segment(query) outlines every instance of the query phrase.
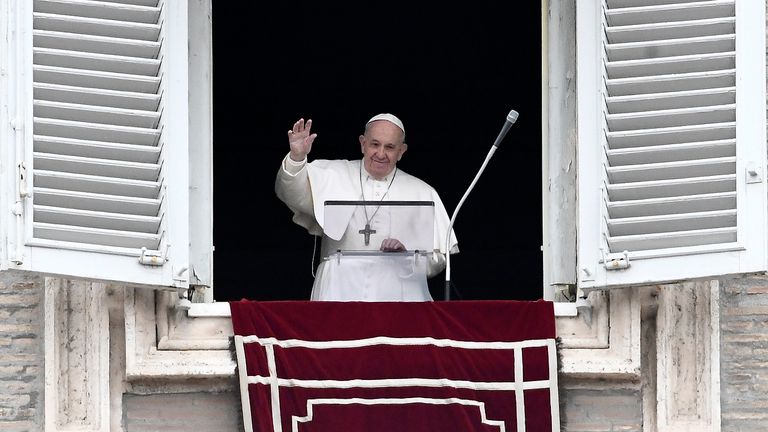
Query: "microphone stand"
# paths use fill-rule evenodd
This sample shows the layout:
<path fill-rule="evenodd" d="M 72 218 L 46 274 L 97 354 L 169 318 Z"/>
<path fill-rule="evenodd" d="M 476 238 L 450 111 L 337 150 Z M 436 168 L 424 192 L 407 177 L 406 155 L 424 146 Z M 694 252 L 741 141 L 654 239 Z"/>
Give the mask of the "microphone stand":
<path fill-rule="evenodd" d="M 481 167 L 469 187 L 460 200 L 451 218 L 448 229 L 446 244 L 446 266 L 445 273 L 446 277 L 445 282 L 445 299 L 446 301 L 450 300 L 450 257 L 451 255 L 450 250 L 451 232 L 458 212 L 469 194 L 474 187 L 485 168 L 498 147 L 494 144 L 489 151 Z"/>

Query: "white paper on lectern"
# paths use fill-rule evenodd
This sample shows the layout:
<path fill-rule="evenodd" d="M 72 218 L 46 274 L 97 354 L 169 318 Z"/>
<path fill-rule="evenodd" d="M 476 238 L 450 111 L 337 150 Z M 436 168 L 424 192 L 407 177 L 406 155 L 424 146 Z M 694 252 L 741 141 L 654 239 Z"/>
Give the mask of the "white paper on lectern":
<path fill-rule="evenodd" d="M 324 228 L 345 233 L 337 240 L 326 236 L 323 241 L 322 252 L 323 261 L 318 269 L 312 295 L 312 300 L 405 301 L 432 301 L 427 282 L 428 260 L 431 260 L 434 249 L 434 202 L 427 201 L 326 201 L 324 208 Z M 404 252 L 380 252 L 381 242 L 387 238 L 396 238 L 408 249 Z M 366 223 L 371 231 L 366 235 Z"/>
<path fill-rule="evenodd" d="M 324 230 L 338 232 L 345 232 L 344 236 L 335 244 L 333 250 L 352 251 L 375 251 L 379 249 L 382 240 L 386 238 L 394 238 L 403 243 L 408 251 L 432 252 L 434 248 L 434 216 L 435 210 L 434 203 L 430 201 L 326 201 L 324 208 Z M 359 232 L 365 228 L 367 223 L 376 233 L 369 236 L 369 244 L 365 246 L 365 235 Z"/>

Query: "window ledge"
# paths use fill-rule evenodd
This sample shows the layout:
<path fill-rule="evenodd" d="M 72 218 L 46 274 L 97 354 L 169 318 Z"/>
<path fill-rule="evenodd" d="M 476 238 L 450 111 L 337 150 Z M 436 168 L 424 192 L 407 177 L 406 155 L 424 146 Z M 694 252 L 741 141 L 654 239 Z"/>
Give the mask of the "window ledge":
<path fill-rule="evenodd" d="M 589 294 L 589 302 L 592 306 L 589 313 L 584 313 L 576 307 L 575 303 L 566 304 L 556 315 L 557 336 L 561 339 L 562 367 L 561 371 L 564 375 L 574 377 L 636 379 L 640 377 L 640 304 L 636 289 L 605 291 L 595 291 Z"/>
<path fill-rule="evenodd" d="M 229 302 L 215 302 L 213 303 L 193 303 L 187 313 L 188 318 L 231 318 L 231 314 Z M 573 317 L 578 316 L 578 312 L 575 303 L 569 302 L 554 302 L 554 313 L 556 317 Z"/>
<path fill-rule="evenodd" d="M 578 311 L 574 302 L 553 302 L 554 307 L 554 311 L 555 317 L 574 317 L 578 316 Z"/>
<path fill-rule="evenodd" d="M 187 313 L 188 318 L 231 318 L 231 314 L 229 302 L 215 302 L 211 303 L 192 303 L 191 307 Z"/>
<path fill-rule="evenodd" d="M 202 320 L 190 319 L 174 307 L 173 293 L 127 288 L 125 298 L 126 370 L 126 378 L 130 381 L 164 379 L 209 378 L 230 380 L 234 378 L 236 365 L 230 345 L 230 340 L 233 333 L 227 303 L 206 305 L 202 309 Z"/>
<path fill-rule="evenodd" d="M 129 363 L 129 376 L 134 379 L 139 378 L 220 377 L 233 377 L 235 366 L 230 350 L 230 340 L 232 335 L 230 302 L 193 303 L 187 313 L 176 313 L 169 298 L 160 297 L 157 317 L 153 301 L 139 294 L 127 310 L 129 337 L 135 354 Z M 632 342 L 638 334 L 639 308 L 634 290 L 620 290 L 610 293 L 596 292 L 589 295 L 593 309 L 587 314 L 571 302 L 554 302 L 554 308 L 558 334 L 562 341 L 563 365 L 562 373 L 571 376 L 609 376 L 631 378 L 639 377 L 639 354 Z M 608 308 L 609 297 L 615 307 Z M 153 338 L 155 327 L 156 318 L 157 339 Z M 139 341 L 147 337 L 153 340 Z"/>
<path fill-rule="evenodd" d="M 229 308 L 229 302 L 216 302 L 212 303 L 193 303 L 186 315 L 190 318 L 232 318 L 232 313 Z M 571 302 L 554 302 L 555 312 L 555 317 L 574 317 L 579 315 L 576 309 L 576 304 Z"/>

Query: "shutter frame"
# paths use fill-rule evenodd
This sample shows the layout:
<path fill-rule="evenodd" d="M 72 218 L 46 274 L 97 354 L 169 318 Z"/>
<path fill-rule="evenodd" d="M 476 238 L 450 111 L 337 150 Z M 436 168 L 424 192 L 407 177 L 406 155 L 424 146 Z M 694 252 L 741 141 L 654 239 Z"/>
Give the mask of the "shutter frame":
<path fill-rule="evenodd" d="M 697 245 L 695 241 L 684 247 L 658 247 L 642 250 L 628 251 L 629 267 L 621 270 L 607 270 L 603 262 L 608 257 L 620 257 L 624 250 L 610 250 L 609 227 L 611 223 L 608 207 L 613 193 L 632 194 L 626 183 L 611 183 L 611 176 L 618 172 L 629 177 L 642 166 L 624 165 L 619 169 L 610 168 L 610 159 L 622 158 L 623 163 L 643 163 L 644 155 L 630 144 L 620 149 L 610 149 L 606 144 L 610 138 L 609 123 L 613 119 L 627 119 L 634 122 L 632 115 L 611 115 L 606 100 L 609 96 L 606 84 L 608 78 L 604 63 L 604 39 L 610 32 L 604 31 L 602 2 L 580 2 L 577 8 L 577 65 L 579 204 L 577 272 L 579 288 L 586 289 L 618 287 L 766 271 L 766 211 L 765 56 L 765 5 L 739 1 L 732 3 L 735 10 L 736 94 L 735 113 L 736 135 L 736 156 L 728 158 L 721 154 L 727 142 L 715 134 L 702 153 L 714 155 L 708 167 L 715 167 L 719 156 L 722 169 L 730 172 L 717 172 L 715 168 L 708 168 L 712 182 L 706 183 L 708 177 L 694 178 L 698 168 L 691 169 L 686 181 L 692 186 L 699 182 L 699 192 L 713 190 L 716 196 L 735 175 L 735 208 L 731 210 L 712 208 L 711 212 L 697 215 L 698 221 L 706 229 L 711 221 L 732 221 L 734 210 L 737 222 L 733 229 L 737 241 Z M 683 154 L 668 146 L 669 153 L 653 156 L 663 160 L 649 161 L 659 175 L 664 172 L 676 175 L 687 166 L 704 165 L 701 161 L 691 164 L 673 157 Z M 646 178 L 648 187 L 662 187 L 669 191 L 680 188 L 663 176 Z M 658 222 L 656 229 L 665 230 L 664 223 L 678 223 L 679 215 L 674 217 L 651 217 L 649 222 Z M 755 168 L 761 173 L 760 181 L 747 181 L 747 170 Z M 702 232 L 713 236 L 723 234 L 720 228 Z M 721 121 L 717 126 L 726 131 L 727 121 Z M 680 125 L 684 129 L 696 130 L 697 126 Z M 728 7 L 728 2 L 722 2 L 715 7 Z M 704 2 L 690 6 L 708 7 Z M 696 99 L 689 98 L 694 108 Z M 633 74 L 628 68 L 623 74 Z M 645 117 L 641 114 L 633 117 L 639 119 Z M 668 29 L 674 26 L 661 24 Z M 713 122 L 720 121 L 715 115 Z"/>
<path fill-rule="evenodd" d="M 189 142 L 188 49 L 187 1 L 158 0 L 161 48 L 158 77 L 163 80 L 161 107 L 156 111 L 162 118 L 162 128 L 159 135 L 162 152 L 158 161 L 159 179 L 156 183 L 141 177 L 123 182 L 141 200 L 147 201 L 146 195 L 156 189 L 160 207 L 159 215 L 128 215 L 120 225 L 136 231 L 121 231 L 112 225 L 120 215 L 74 209 L 63 213 L 66 220 L 102 218 L 100 225 L 75 229 L 71 232 L 86 231 L 95 239 L 113 237 L 117 243 L 110 244 L 113 240 L 88 242 L 77 236 L 77 242 L 35 237 L 35 223 L 41 228 L 49 228 L 48 220 L 34 221 L 35 211 L 49 215 L 56 213 L 55 209 L 34 202 L 35 194 L 23 200 L 23 216 L 19 218 L 9 217 L 17 196 L 18 184 L 16 173 L 3 166 L 0 205 L 5 209 L 0 216 L 0 232 L 2 236 L 0 269 L 31 271 L 49 275 L 124 283 L 139 286 L 174 288 L 187 288 L 189 283 L 190 206 L 189 201 Z M 8 42 L 7 49 L 2 50 L 4 64 L 18 65 L 16 70 L 11 70 L 0 83 L 9 98 L 0 108 L 2 156 L 5 161 L 24 161 L 28 169 L 28 189 L 33 190 L 33 174 L 36 170 L 52 184 L 54 178 L 64 178 L 67 184 L 88 183 L 96 189 L 121 187 L 113 176 L 114 168 L 103 170 L 104 160 L 92 166 L 102 171 L 78 173 L 54 172 L 34 168 L 35 157 L 41 154 L 33 150 L 33 81 L 32 77 L 33 17 L 33 2 L 5 2 L 0 8 L 0 17 L 4 20 L 1 29 Z M 129 170 L 142 170 L 149 167 L 140 147 L 118 141 L 93 148 L 102 154 L 113 152 L 127 158 L 129 162 L 113 164 Z M 135 111 L 130 105 L 110 110 L 106 121 L 143 117 L 143 111 Z M 45 167 L 54 170 L 84 161 L 75 155 L 47 159 Z M 139 258 L 146 252 L 165 255 L 169 261 L 157 266 L 141 264 Z M 160 238 L 157 248 L 142 249 L 136 240 L 153 236 Z M 116 8 L 144 14 L 146 7 L 113 4 Z M 73 149 L 89 142 L 62 138 L 63 142 Z M 8 126 L 14 118 L 21 118 L 21 135 Z M 106 93 L 102 99 L 122 103 L 115 94 Z M 93 4 L 72 0 L 74 7 L 90 8 Z M 143 110 L 151 102 L 152 94 L 140 101 Z M 60 91 L 61 86 L 45 86 L 47 91 Z M 56 1 L 56 7 L 68 7 L 67 1 Z M 21 145 L 10 145 L 17 136 L 21 136 Z M 42 104 L 56 107 L 64 105 L 57 103 Z M 125 235 L 129 241 L 123 242 L 119 237 Z M 157 225 L 156 234 L 150 234 Z"/>

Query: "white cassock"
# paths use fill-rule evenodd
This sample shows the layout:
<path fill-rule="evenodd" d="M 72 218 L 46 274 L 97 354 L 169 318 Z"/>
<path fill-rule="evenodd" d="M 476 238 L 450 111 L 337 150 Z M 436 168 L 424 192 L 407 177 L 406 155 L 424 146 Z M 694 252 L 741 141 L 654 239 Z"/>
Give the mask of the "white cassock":
<path fill-rule="evenodd" d="M 296 163 L 286 156 L 278 172 L 275 189 L 278 197 L 294 212 L 293 221 L 315 235 L 322 235 L 321 258 L 310 299 L 332 301 L 432 301 L 426 278 L 441 272 L 445 266 L 446 243 L 450 219 L 435 189 L 423 181 L 398 169 L 382 180 L 376 180 L 368 176 L 360 160 L 315 160 L 310 163 Z M 350 206 L 340 225 L 338 217 L 331 221 L 325 221 L 325 201 L 430 201 L 434 203 L 433 253 L 426 255 L 385 254 L 377 256 L 346 256 L 340 260 L 336 250 L 378 250 L 383 239 L 392 237 L 407 243 L 397 236 L 401 229 L 391 223 L 392 208 L 385 206 Z M 359 232 L 367 223 L 377 232 L 370 234 L 369 245 L 364 244 L 364 235 Z M 450 251 L 457 254 L 458 247 L 455 235 L 451 229 Z"/>

